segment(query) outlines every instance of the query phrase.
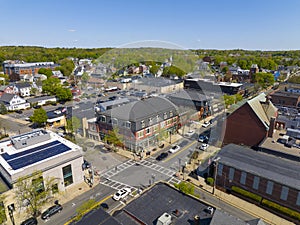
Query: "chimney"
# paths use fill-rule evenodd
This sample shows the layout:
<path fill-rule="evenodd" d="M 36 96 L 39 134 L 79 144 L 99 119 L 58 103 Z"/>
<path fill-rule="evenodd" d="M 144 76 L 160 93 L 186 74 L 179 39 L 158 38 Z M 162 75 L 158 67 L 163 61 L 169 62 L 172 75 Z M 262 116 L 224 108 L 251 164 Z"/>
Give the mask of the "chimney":
<path fill-rule="evenodd" d="M 273 135 L 274 130 L 275 126 L 276 118 L 275 117 L 271 117 L 270 122 L 268 133 L 268 137 L 272 137 Z"/>

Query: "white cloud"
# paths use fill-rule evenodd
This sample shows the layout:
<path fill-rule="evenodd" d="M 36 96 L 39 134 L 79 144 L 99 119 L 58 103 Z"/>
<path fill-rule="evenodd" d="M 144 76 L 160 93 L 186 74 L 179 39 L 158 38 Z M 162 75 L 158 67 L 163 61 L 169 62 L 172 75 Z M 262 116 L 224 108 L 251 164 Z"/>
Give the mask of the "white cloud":
<path fill-rule="evenodd" d="M 76 30 L 74 29 L 70 29 L 67 31 L 72 32 L 76 32 Z"/>

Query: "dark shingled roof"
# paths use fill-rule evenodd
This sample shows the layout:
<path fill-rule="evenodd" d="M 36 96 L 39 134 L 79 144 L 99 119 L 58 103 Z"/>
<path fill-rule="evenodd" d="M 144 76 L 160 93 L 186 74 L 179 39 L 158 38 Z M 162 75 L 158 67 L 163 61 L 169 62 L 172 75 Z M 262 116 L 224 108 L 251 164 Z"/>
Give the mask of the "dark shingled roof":
<path fill-rule="evenodd" d="M 11 101 L 15 95 L 16 94 L 12 94 L 6 93 L 4 92 L 1 97 L 0 100 L 1 101 L 7 103 Z"/>
<path fill-rule="evenodd" d="M 126 221 L 130 225 L 135 225 L 140 223 L 135 222 L 131 219 L 134 217 L 148 225 L 156 224 L 157 219 L 165 212 L 172 216 L 172 224 L 176 225 L 191 224 L 187 221 L 193 221 L 195 215 L 199 215 L 201 219 L 200 222 L 201 225 L 209 225 L 211 220 L 212 216 L 203 210 L 208 206 L 205 204 L 200 202 L 200 201 L 182 193 L 175 189 L 170 187 L 163 183 L 158 183 L 153 187 L 149 190 L 144 193 L 138 198 L 131 202 L 126 205 L 121 212 L 119 212 L 114 216 L 120 221 Z M 180 216 L 176 217 L 173 213 L 177 209 L 181 214 Z M 130 220 L 129 215 L 133 215 Z"/>
<path fill-rule="evenodd" d="M 226 165 L 231 166 L 237 169 L 251 173 L 274 181 L 294 188 L 300 191 L 300 163 L 295 161 L 290 160 L 278 157 L 264 153 L 255 151 L 249 148 L 233 144 L 229 144 L 222 148 L 218 155 L 220 158 L 219 162 Z"/>

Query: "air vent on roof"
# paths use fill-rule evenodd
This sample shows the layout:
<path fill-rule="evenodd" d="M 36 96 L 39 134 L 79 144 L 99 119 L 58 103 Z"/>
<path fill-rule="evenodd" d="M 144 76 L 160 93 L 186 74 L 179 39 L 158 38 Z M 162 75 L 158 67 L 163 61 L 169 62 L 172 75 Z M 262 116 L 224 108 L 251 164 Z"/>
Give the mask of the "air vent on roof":
<path fill-rule="evenodd" d="M 0 151 L 1 151 L 2 154 L 4 151 L 4 149 L 2 147 Z"/>

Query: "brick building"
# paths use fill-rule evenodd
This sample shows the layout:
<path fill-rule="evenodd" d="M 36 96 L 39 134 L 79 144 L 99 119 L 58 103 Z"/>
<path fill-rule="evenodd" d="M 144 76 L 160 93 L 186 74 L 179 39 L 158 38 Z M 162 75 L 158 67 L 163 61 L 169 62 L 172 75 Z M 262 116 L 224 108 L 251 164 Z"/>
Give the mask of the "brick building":
<path fill-rule="evenodd" d="M 124 146 L 129 150 L 138 152 L 144 149 L 157 146 L 158 140 L 162 132 L 167 136 L 171 135 L 177 131 L 178 115 L 177 107 L 167 99 L 159 97 L 155 97 L 133 102 L 102 112 L 98 112 L 97 117 L 97 122 L 99 129 L 101 140 L 115 128 L 118 128 L 119 134 L 123 137 L 122 140 Z"/>
<path fill-rule="evenodd" d="M 295 92 L 281 91 L 277 91 L 270 94 L 271 100 L 274 105 L 278 105 L 286 107 L 290 107 L 300 109 L 300 93 Z"/>
<path fill-rule="evenodd" d="M 268 136 L 271 137 L 273 134 L 273 132 L 277 115 L 277 109 L 268 99 L 264 93 L 263 93 L 248 101 L 229 115 L 226 120 L 224 132 L 225 132 L 223 144 L 229 144 L 231 143 L 244 145 L 249 146 L 257 146 L 262 140 Z"/>
<path fill-rule="evenodd" d="M 299 173 L 300 167 L 299 162 L 252 150 L 252 149 L 232 144 L 229 144 L 221 149 L 217 157 L 219 157 L 216 178 L 216 185 L 218 189 L 231 190 L 233 186 L 237 187 L 255 194 L 265 199 L 286 207 L 290 208 L 299 212 L 300 210 L 300 177 Z M 260 201 L 260 205 L 264 200 Z"/>

